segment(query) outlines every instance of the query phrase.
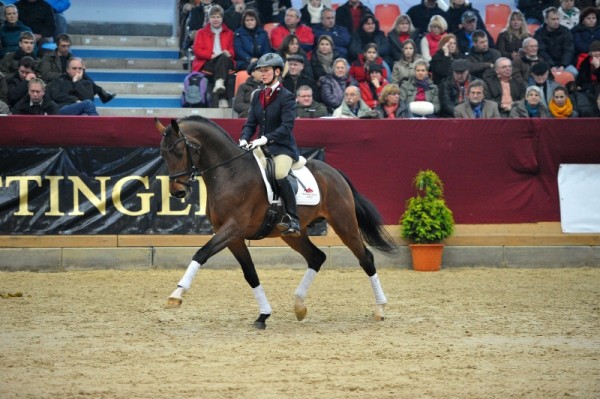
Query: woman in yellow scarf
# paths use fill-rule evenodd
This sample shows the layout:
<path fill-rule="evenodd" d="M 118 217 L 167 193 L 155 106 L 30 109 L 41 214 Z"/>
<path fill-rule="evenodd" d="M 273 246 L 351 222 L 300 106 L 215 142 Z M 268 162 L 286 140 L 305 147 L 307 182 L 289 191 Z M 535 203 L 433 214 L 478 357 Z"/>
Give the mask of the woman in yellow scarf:
<path fill-rule="evenodd" d="M 548 108 L 553 118 L 574 118 L 579 116 L 573 105 L 568 95 L 568 92 L 566 88 L 562 86 L 557 86 L 553 92 L 553 98 L 550 100 Z"/>

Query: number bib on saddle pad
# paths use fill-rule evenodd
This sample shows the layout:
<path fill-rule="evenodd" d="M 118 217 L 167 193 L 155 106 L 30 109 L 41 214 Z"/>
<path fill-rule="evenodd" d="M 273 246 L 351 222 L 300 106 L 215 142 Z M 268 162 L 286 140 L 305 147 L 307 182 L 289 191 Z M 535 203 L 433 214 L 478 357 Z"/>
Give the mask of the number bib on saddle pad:
<path fill-rule="evenodd" d="M 292 169 L 293 174 L 298 180 L 298 189 L 296 196 L 297 205 L 317 205 L 320 201 L 320 191 L 315 178 L 310 170 L 306 166 L 302 166 L 300 169 Z M 268 181 L 264 165 L 255 152 L 253 155 L 259 166 L 261 173 L 267 192 L 267 196 L 270 204 L 279 203 L 282 201 L 273 199 L 273 191 L 271 186 Z"/>

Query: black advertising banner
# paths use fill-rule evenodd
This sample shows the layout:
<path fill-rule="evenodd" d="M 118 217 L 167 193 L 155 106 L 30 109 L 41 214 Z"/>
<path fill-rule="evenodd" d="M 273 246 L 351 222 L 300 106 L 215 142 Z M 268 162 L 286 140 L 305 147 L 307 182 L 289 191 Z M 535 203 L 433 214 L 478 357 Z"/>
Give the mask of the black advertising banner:
<path fill-rule="evenodd" d="M 158 148 L 69 147 L 65 148 L 1 148 L 0 164 L 0 234 L 36 235 L 43 234 L 212 234 L 211 226 L 205 215 L 206 193 L 201 179 L 193 183 L 193 192 L 186 201 L 170 197 L 166 165 L 160 156 Z M 307 158 L 324 159 L 323 149 L 302 151 Z"/>

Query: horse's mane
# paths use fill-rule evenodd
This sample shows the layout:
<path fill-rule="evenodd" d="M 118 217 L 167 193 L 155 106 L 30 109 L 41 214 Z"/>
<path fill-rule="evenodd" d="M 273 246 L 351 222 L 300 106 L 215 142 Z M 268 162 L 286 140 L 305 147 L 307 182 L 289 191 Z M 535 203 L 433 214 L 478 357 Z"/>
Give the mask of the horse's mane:
<path fill-rule="evenodd" d="M 211 120 L 207 118 L 200 115 L 190 115 L 178 120 L 181 122 L 186 121 L 190 121 L 207 124 L 210 125 L 215 128 L 215 130 L 221 134 L 232 143 L 235 143 L 232 137 L 221 127 L 217 124 Z"/>

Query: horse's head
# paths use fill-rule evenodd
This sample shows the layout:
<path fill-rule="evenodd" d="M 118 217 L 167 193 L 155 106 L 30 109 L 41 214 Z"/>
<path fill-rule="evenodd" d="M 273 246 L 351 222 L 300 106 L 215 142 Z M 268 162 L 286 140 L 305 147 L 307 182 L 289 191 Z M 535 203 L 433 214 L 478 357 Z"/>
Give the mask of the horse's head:
<path fill-rule="evenodd" d="M 155 117 L 155 125 L 157 129 L 162 135 L 160 150 L 161 154 L 167 165 L 170 180 L 169 189 L 171 195 L 177 198 L 184 198 L 191 192 L 191 186 L 190 182 L 196 180 L 198 169 L 194 162 L 194 153 L 198 151 L 198 147 L 194 144 L 189 142 L 184 133 L 180 129 L 177 120 L 171 120 L 171 124 L 166 127 Z"/>

